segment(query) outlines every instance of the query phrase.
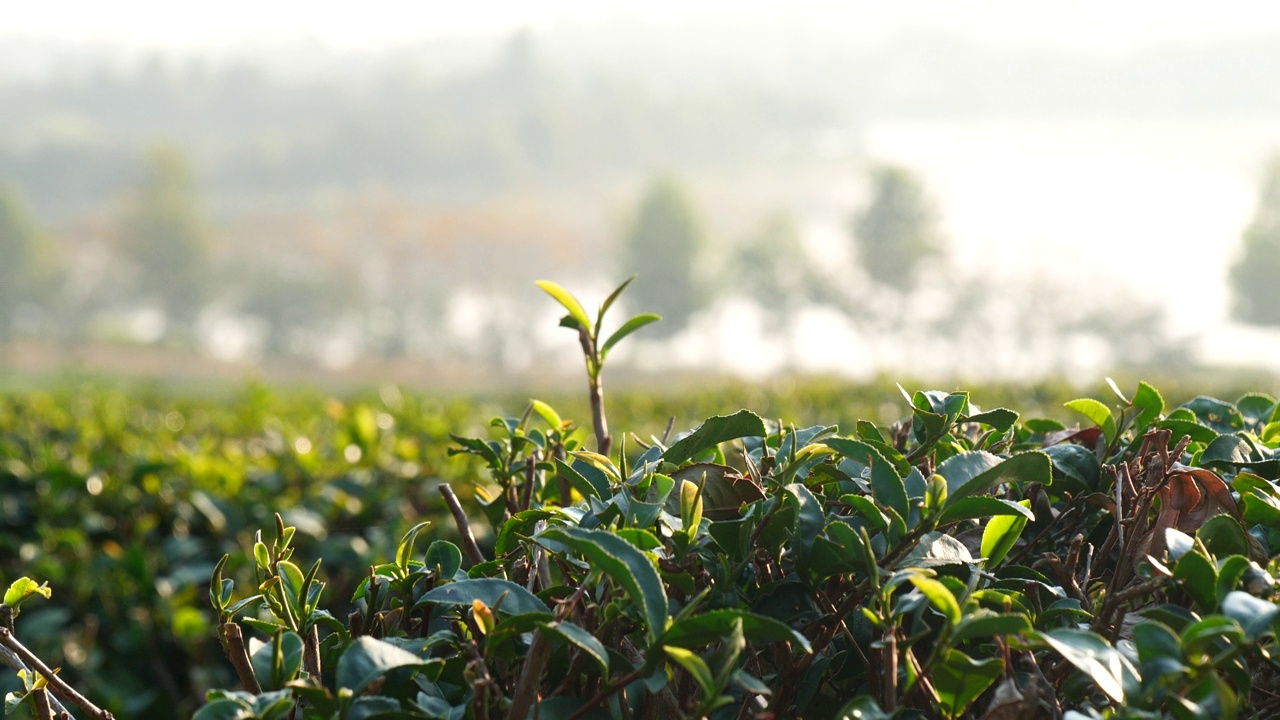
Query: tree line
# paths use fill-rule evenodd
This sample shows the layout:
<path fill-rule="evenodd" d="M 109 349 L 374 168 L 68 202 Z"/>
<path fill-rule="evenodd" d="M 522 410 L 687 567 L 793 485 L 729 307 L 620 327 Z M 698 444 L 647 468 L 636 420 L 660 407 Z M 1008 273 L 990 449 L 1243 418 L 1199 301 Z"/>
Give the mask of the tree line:
<path fill-rule="evenodd" d="M 267 223 L 248 236 L 209 223 L 192 163 L 176 145 L 157 145 L 147 154 L 113 214 L 53 233 L 41 225 L 15 185 L 0 190 L 0 341 L 9 346 L 20 334 L 71 343 L 111 336 L 121 318 L 151 318 L 151 330 L 131 340 L 208 349 L 220 327 L 250 328 L 262 355 L 319 357 L 317 349 L 345 337 L 350 355 L 474 358 L 503 363 L 511 348 L 527 342 L 528 321 L 519 293 L 534 275 L 610 279 L 638 274 L 628 301 L 667 317 L 652 335 L 670 341 L 729 298 L 747 302 L 758 310 L 767 335 L 787 345 L 789 364 L 807 352 L 796 332 L 798 314 L 813 307 L 834 310 L 864 336 L 929 352 L 943 352 L 960 365 L 998 336 L 1008 343 L 1060 354 L 1066 337 L 1102 339 L 1117 362 L 1139 364 L 1185 357 L 1176 339 L 1166 336 L 1159 310 L 1130 295 L 1086 297 L 1042 277 L 1014 281 L 954 272 L 942 217 L 923 180 L 908 168 L 882 164 L 868 169 L 864 204 L 848 218 L 846 262 L 807 244 L 803 224 L 786 210 L 765 215 L 754 230 L 730 242 L 716 242 L 691 189 L 675 176 L 659 175 L 648 184 L 606 248 L 581 253 L 580 238 L 545 216 L 495 212 L 492 217 L 434 215 L 420 222 L 409 207 L 402 220 L 383 206 L 344 220 L 346 231 L 328 231 L 320 220 L 293 218 L 277 227 Z M 1280 326 L 1273 276 L 1280 264 L 1280 165 L 1277 160 L 1265 176 L 1256 216 L 1230 277 L 1236 317 L 1246 322 Z M 450 315 L 470 296 L 480 318 L 468 334 L 450 326 Z M 290 238 L 270 247 L 275 234 Z"/>

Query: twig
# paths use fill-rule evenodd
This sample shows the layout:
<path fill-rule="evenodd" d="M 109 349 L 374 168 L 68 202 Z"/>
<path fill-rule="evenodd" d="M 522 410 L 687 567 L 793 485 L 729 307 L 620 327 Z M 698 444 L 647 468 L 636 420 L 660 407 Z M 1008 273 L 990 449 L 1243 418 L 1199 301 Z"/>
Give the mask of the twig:
<path fill-rule="evenodd" d="M 522 489 L 519 507 L 521 511 L 529 510 L 532 504 L 533 490 L 537 476 L 537 468 L 538 454 L 536 451 L 526 459 L 525 474 L 525 483 Z"/>
<path fill-rule="evenodd" d="M 600 367 L 598 363 L 595 342 L 591 335 L 586 328 L 579 328 L 579 337 L 584 353 L 591 365 L 594 360 L 595 368 L 589 368 L 589 398 L 592 412 L 593 426 L 597 443 L 597 452 L 602 455 L 608 456 L 612 445 L 612 438 L 609 432 L 604 406 L 602 380 L 600 376 Z"/>
<path fill-rule="evenodd" d="M 226 642 L 227 655 L 244 689 L 249 692 L 256 695 L 261 693 L 261 688 L 257 680 L 244 642 L 241 628 L 236 622 L 229 622 L 222 626 L 223 636 Z"/>
<path fill-rule="evenodd" d="M 569 716 L 565 720 L 577 720 L 602 703 L 611 695 L 624 688 L 633 681 L 640 677 L 640 668 L 636 668 L 622 678 L 602 689 L 581 707 Z"/>
<path fill-rule="evenodd" d="M 34 691 L 32 695 L 36 710 L 36 717 L 40 720 L 53 720 L 53 714 L 49 699 L 48 693 L 45 688 L 40 688 Z"/>
<path fill-rule="evenodd" d="M 448 483 L 441 483 L 439 489 L 451 512 L 460 535 L 463 549 L 475 565 L 486 561 L 476 542 L 465 513 L 456 495 Z"/>
<path fill-rule="evenodd" d="M 22 671 L 29 674 L 31 670 L 14 652 L 4 645 L 0 645 L 0 659 L 7 665 L 16 671 Z M 50 697 L 49 701 L 58 718 L 70 718 L 70 715 L 56 697 Z"/>
<path fill-rule="evenodd" d="M 313 624 L 308 632 L 304 646 L 304 655 L 303 660 L 306 671 L 318 680 L 321 676 L 321 665 L 320 642 L 317 625 Z"/>
<path fill-rule="evenodd" d="M 541 632 L 535 632 L 517 685 L 513 695 L 507 716 L 508 720 L 525 720 L 537 698 L 543 673 L 550 658 L 552 647 Z"/>
<path fill-rule="evenodd" d="M 884 679 L 882 705 L 886 712 L 896 712 L 898 706 L 897 679 L 898 656 L 897 637 L 897 624 L 891 624 L 882 640 L 883 644 L 882 651 Z"/>
<path fill-rule="evenodd" d="M 552 647 L 541 632 L 536 632 L 533 638 L 518 682 L 512 697 L 507 716 L 508 720 L 524 720 L 537 699 L 543 673 L 550 658 Z M 556 622 L 562 622 L 571 612 L 573 607 L 584 594 L 586 585 L 579 586 L 575 594 L 556 612 Z"/>
<path fill-rule="evenodd" d="M 12 651 L 24 662 L 40 674 L 45 677 L 49 687 L 58 696 L 78 706 L 93 718 L 100 720 L 113 720 L 114 716 L 109 712 L 98 707 L 73 688 L 52 671 L 44 662 L 17 640 L 8 628 L 0 627 L 0 643 Z"/>

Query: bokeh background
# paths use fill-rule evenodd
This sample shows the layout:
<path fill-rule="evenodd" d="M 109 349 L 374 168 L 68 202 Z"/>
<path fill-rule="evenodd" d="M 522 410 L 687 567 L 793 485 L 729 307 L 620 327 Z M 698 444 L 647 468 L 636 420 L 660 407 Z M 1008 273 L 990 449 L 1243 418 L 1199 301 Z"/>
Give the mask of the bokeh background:
<path fill-rule="evenodd" d="M 1280 184 L 1273 156 L 1280 144 L 1280 11 L 1265 3 L 1079 3 L 1058 7 L 1010 2 L 796 3 L 365 3 L 357 13 L 336 3 L 228 2 L 200 10 L 147 0 L 102 4 L 65 0 L 9 6 L 0 27 L 0 340 L 7 377 L 34 377 L 67 367 L 188 379 L 262 377 L 298 382 L 393 381 L 425 387 L 473 387 L 500 378 L 548 378 L 572 362 L 575 344 L 555 328 L 555 306 L 532 285 L 539 277 L 557 280 L 594 306 L 613 285 L 638 272 L 626 306 L 668 317 L 615 358 L 615 372 L 820 373 L 863 379 L 883 373 L 950 379 L 1063 377 L 1089 383 L 1118 368 L 1275 372 L 1277 360 Z"/>

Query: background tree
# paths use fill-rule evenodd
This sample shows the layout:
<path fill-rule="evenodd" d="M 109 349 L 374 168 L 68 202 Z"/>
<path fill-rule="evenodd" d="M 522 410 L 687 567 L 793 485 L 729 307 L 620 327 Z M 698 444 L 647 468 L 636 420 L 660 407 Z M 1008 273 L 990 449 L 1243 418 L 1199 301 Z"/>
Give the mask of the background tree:
<path fill-rule="evenodd" d="M 780 211 L 769 216 L 758 230 L 734 249 L 723 287 L 755 304 L 763 312 L 768 334 L 782 337 L 787 345 L 787 361 L 793 363 L 792 353 L 795 346 L 793 333 L 795 312 L 807 304 L 824 300 L 830 293 L 826 279 L 816 271 L 803 244 L 800 228 L 791 214 Z"/>
<path fill-rule="evenodd" d="M 909 169 L 897 166 L 885 165 L 874 168 L 871 173 L 871 199 L 867 206 L 854 217 L 852 224 L 852 236 L 861 265 L 874 282 L 891 287 L 902 294 L 914 288 L 921 263 L 928 258 L 940 254 L 943 248 L 938 212 L 922 181 Z"/>
<path fill-rule="evenodd" d="M 634 306 L 664 315 L 664 322 L 654 326 L 655 334 L 670 335 L 685 327 L 692 315 L 706 304 L 709 295 L 700 276 L 698 263 L 705 241 L 703 225 L 692 202 L 684 188 L 672 178 L 659 178 L 653 182 L 644 195 L 632 224 L 625 237 L 622 252 L 622 275 L 639 274 L 629 290 L 629 300 Z"/>
<path fill-rule="evenodd" d="M 195 322 L 206 301 L 211 254 L 209 237 L 201 216 L 199 195 L 190 163 L 180 149 L 172 145 L 164 144 L 151 149 L 140 179 L 135 188 L 123 222 L 122 239 L 123 249 L 139 274 L 137 299 L 145 303 L 158 305 L 164 312 L 168 326 L 165 334 L 188 342 Z"/>
<path fill-rule="evenodd" d="M 54 274 L 50 242 L 40 229 L 31 214 L 24 198 L 17 188 L 10 186 L 0 186 L 0 347 L 8 347 L 14 339 L 16 318 L 21 307 L 52 295 Z"/>
<path fill-rule="evenodd" d="M 1232 312 L 1235 317 L 1245 322 L 1260 325 L 1280 325 L 1280 227 L 1280 155 L 1270 160 L 1264 175 L 1254 216 L 1250 224 L 1244 231 L 1242 249 L 1235 264 L 1230 268 L 1229 283 L 1233 298 Z"/>

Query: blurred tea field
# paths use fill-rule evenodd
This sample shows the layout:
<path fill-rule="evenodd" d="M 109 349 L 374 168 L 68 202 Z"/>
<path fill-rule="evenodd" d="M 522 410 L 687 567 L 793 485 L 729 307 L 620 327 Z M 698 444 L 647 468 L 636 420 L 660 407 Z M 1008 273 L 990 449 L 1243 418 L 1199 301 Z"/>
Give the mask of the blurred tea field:
<path fill-rule="evenodd" d="M 5 585 L 24 575 L 51 585 L 53 598 L 24 605 L 18 632 L 39 655 L 60 659 L 62 675 L 119 717 L 189 717 L 210 687 L 227 687 L 233 676 L 216 639 L 207 591 L 211 570 L 225 552 L 234 558 L 227 573 L 243 575 L 256 530 L 273 528 L 276 511 L 298 531 L 294 542 L 303 561 L 324 556 L 325 607 L 344 618 L 359 578 L 351 570 L 386 561 L 404 531 L 425 518 L 433 521 L 423 538 L 457 538 L 438 488 L 447 481 L 467 502 L 482 473 L 470 456 L 450 454 L 451 434 L 483 436 L 493 416 L 521 416 L 534 394 L 580 427 L 591 424 L 585 393 L 557 383 L 550 393 L 463 394 L 415 391 L 395 386 L 332 392 L 251 382 L 198 388 L 70 376 L 6 389 L 0 397 L 0 579 Z M 745 408 L 798 427 L 835 424 L 851 428 L 858 418 L 888 423 L 911 412 L 893 379 L 858 384 L 819 377 L 749 383 L 718 378 L 688 377 L 675 379 L 625 378 L 608 397 L 614 434 L 625 434 L 628 453 L 650 437 L 685 431 L 704 418 Z M 1114 402 L 1107 387 L 1076 388 L 1064 383 L 962 387 L 981 407 L 1015 406 L 1025 413 L 1076 422 L 1062 404 L 1082 394 Z M 1172 405 L 1204 393 L 1231 400 L 1246 391 L 1270 391 L 1264 377 L 1143 378 L 1157 385 Z M 0 680 L 0 690 L 12 690 L 18 682 L 10 675 Z M 918 382 L 902 381 L 906 390 L 932 389 Z"/>

